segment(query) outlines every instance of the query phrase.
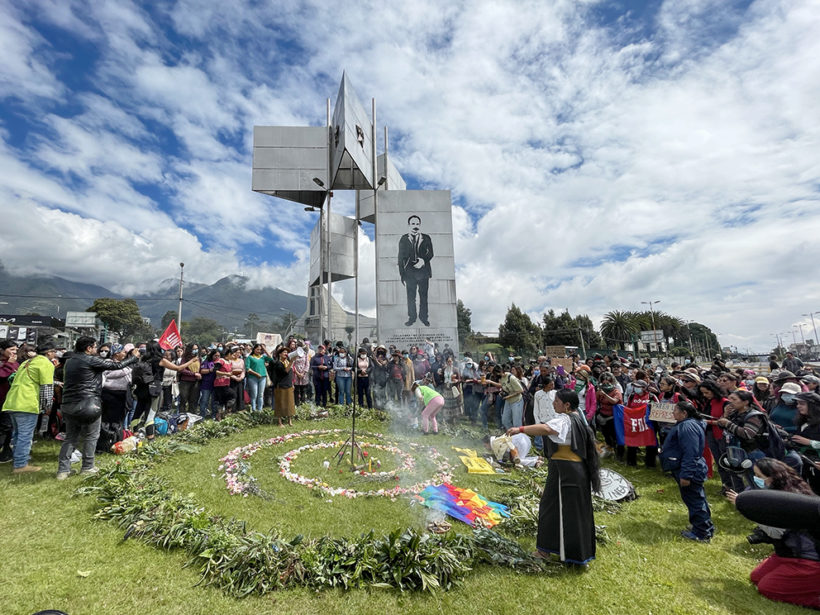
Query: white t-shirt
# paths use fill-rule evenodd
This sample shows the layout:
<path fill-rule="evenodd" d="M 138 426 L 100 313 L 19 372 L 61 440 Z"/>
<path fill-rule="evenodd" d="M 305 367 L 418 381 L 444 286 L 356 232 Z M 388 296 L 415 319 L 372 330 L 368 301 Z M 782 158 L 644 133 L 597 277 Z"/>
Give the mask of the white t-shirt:
<path fill-rule="evenodd" d="M 537 424 L 544 424 L 556 417 L 556 415 L 553 404 L 556 394 L 555 390 L 547 392 L 539 390 L 535 392 L 534 401 L 534 407 L 533 411 L 534 421 Z"/>
<path fill-rule="evenodd" d="M 554 435 L 551 434 L 547 436 L 556 444 L 563 445 L 570 444 L 571 436 L 570 430 L 571 426 L 571 420 L 568 414 L 560 413 L 545 424 L 558 433 Z"/>

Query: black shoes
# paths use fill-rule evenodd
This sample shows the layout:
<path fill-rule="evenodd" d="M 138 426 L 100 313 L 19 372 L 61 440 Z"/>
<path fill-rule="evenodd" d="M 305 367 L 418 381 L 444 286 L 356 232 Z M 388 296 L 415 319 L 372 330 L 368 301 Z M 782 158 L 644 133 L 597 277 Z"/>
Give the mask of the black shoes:
<path fill-rule="evenodd" d="M 414 324 L 415 320 L 416 319 L 409 319 L 409 320 L 405 322 L 405 326 L 410 326 Z"/>
<path fill-rule="evenodd" d="M 430 326 L 430 324 L 428 320 L 424 319 L 420 319 L 423 324 L 428 327 Z"/>

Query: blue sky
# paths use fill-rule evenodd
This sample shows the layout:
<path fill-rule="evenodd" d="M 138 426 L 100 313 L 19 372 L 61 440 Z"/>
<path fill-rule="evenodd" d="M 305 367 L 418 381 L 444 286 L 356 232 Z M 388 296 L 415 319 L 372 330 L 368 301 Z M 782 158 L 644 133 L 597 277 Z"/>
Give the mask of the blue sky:
<path fill-rule="evenodd" d="M 392 158 L 411 186 L 453 190 L 458 294 L 473 311 L 476 329 L 494 331 L 512 300 L 535 317 L 550 308 L 587 313 L 597 322 L 608 309 L 639 309 L 642 301 L 661 300 L 660 309 L 711 326 L 723 343 L 762 350 L 820 306 L 820 287 L 809 280 L 820 253 L 820 114 L 820 7 L 813 1 L 728 2 L 724 0 L 626 1 L 342 3 L 334 2 L 93 2 L 0 0 L 0 198 L 2 262 L 17 273 L 48 273 L 107 286 L 122 292 L 150 290 L 185 262 L 188 279 L 206 283 L 242 271 L 255 283 L 305 294 L 311 217 L 300 206 L 250 192 L 252 125 L 322 125 L 326 98 L 334 98 L 344 69 L 364 103 L 377 99 L 379 127 L 390 126 Z M 373 310 L 372 245 L 368 234 L 362 238 L 362 307 Z M 352 284 L 338 284 L 337 298 L 352 307 Z M 352 196 L 339 197 L 340 211 L 352 211 Z"/>

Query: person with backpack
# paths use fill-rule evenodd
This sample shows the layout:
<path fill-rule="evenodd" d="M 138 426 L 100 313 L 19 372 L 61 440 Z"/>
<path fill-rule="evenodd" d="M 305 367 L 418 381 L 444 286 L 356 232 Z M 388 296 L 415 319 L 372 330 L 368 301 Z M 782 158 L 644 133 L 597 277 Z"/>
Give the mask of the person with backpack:
<path fill-rule="evenodd" d="M 138 404 L 134 417 L 140 421 L 140 426 L 145 426 L 148 439 L 153 439 L 154 435 L 153 420 L 159 409 L 163 376 L 166 369 L 180 372 L 194 363 L 198 359 L 192 358 L 186 362 L 179 364 L 165 358 L 163 349 L 155 339 L 146 343 L 146 350 L 139 363 L 134 366 L 132 373 L 132 379 L 136 386 L 135 394 Z"/>
<path fill-rule="evenodd" d="M 74 352 L 65 364 L 64 373 L 64 385 L 61 406 L 66 425 L 66 433 L 58 458 L 57 480 L 65 480 L 71 474 L 71 458 L 75 448 L 79 447 L 82 452 L 81 474 L 94 474 L 98 471 L 94 464 L 96 447 L 101 427 L 102 406 L 101 401 L 103 372 L 111 370 L 120 370 L 138 361 L 139 356 L 137 352 L 132 350 L 132 356 L 121 362 L 102 358 L 97 353 L 97 344 L 95 338 L 83 336 L 76 341 Z"/>
<path fill-rule="evenodd" d="M 743 449 L 749 459 L 753 461 L 767 457 L 783 460 L 785 453 L 784 443 L 778 431 L 769 421 L 766 415 L 753 408 L 753 395 L 747 391 L 739 390 L 730 394 L 728 400 L 728 415 L 715 420 L 716 425 L 726 431 L 729 435 L 729 446 L 735 446 Z M 740 491 L 744 488 L 742 480 L 739 476 L 732 475 L 733 491 Z"/>
<path fill-rule="evenodd" d="M 97 445 L 97 452 L 109 451 L 112 445 L 124 438 L 123 428 L 127 414 L 128 405 L 132 403 L 130 392 L 132 382 L 130 365 L 118 370 L 109 370 L 102 373 L 102 381 L 101 398 L 102 410 L 100 435 Z M 123 362 L 134 349 L 134 344 L 128 344 L 124 346 L 114 343 L 111 347 L 111 357 L 114 361 Z"/>

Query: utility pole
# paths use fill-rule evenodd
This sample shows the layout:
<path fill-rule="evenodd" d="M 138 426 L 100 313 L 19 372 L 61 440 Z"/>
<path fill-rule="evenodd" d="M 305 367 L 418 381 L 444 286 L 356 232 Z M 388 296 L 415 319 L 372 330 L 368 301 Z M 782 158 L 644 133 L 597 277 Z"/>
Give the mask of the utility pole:
<path fill-rule="evenodd" d="M 820 345 L 820 340 L 818 337 L 814 319 L 813 316 L 816 312 L 811 312 L 808 314 L 803 314 L 803 316 L 810 316 L 815 336 L 815 343 L 819 345 Z"/>
<path fill-rule="evenodd" d="M 180 262 L 179 298 L 177 320 L 178 327 L 181 333 L 182 325 L 182 312 L 183 290 L 183 277 L 184 263 Z"/>

